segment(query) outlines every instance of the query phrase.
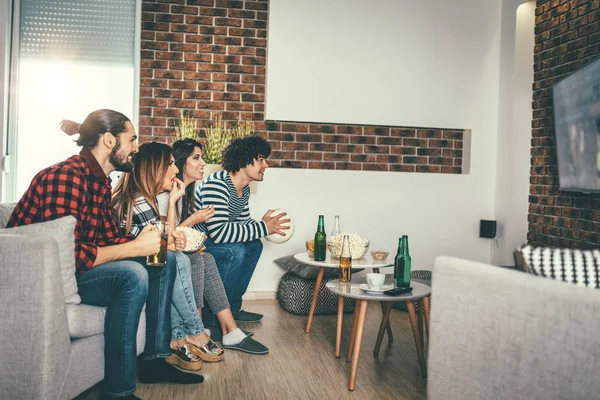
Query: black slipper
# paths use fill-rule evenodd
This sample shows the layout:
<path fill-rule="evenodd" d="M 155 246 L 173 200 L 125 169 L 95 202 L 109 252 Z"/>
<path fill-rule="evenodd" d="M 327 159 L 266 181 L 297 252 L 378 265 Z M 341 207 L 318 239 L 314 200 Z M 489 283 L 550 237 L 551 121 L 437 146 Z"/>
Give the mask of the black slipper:
<path fill-rule="evenodd" d="M 230 350 L 237 350 L 248 353 L 253 354 L 261 355 L 262 354 L 267 354 L 270 350 L 259 342 L 247 336 L 247 337 L 243 339 L 240 343 L 233 345 L 224 345 L 223 343 L 223 348 Z"/>
<path fill-rule="evenodd" d="M 214 326 L 205 326 L 205 328 L 210 330 L 211 334 L 210 337 L 213 341 L 218 342 L 222 342 L 222 337 L 223 335 L 221 330 L 220 327 Z M 252 332 L 241 329 L 241 330 L 246 336 L 250 337 L 254 336 L 254 333 Z"/>

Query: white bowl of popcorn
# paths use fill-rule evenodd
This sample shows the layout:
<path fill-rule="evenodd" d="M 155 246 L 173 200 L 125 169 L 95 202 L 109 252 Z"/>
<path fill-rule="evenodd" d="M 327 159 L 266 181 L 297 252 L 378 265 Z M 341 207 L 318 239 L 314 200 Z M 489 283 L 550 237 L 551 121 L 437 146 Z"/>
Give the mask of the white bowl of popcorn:
<path fill-rule="evenodd" d="M 186 246 L 182 252 L 195 252 L 201 249 L 206 238 L 205 234 L 191 227 L 177 227 L 176 230 L 185 232 L 186 238 Z"/>
<path fill-rule="evenodd" d="M 334 257 L 340 257 L 342 251 L 343 239 L 344 235 L 348 235 L 349 239 L 351 257 L 354 259 L 358 259 L 363 257 L 366 254 L 370 244 L 369 240 L 362 238 L 356 233 L 341 232 L 343 233 L 334 236 L 330 236 L 327 240 L 327 245 L 329 250 Z"/>

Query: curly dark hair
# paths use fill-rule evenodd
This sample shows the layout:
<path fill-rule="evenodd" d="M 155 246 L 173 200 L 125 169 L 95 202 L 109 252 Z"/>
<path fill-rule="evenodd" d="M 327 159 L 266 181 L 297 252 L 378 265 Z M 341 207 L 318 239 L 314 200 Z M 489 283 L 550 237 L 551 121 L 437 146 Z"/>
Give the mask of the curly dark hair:
<path fill-rule="evenodd" d="M 236 139 L 224 150 L 222 164 L 223 169 L 231 173 L 234 173 L 251 164 L 260 157 L 264 158 L 268 158 L 271 152 L 271 147 L 267 141 L 259 136 L 250 136 Z"/>

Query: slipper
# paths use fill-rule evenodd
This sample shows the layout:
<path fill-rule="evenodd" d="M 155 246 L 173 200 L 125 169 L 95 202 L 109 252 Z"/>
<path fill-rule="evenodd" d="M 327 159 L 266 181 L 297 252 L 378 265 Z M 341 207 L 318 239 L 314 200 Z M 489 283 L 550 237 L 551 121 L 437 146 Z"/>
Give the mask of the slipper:
<path fill-rule="evenodd" d="M 223 345 L 224 348 L 230 350 L 237 350 L 251 354 L 258 354 L 256 355 L 266 354 L 270 351 L 268 348 L 252 338 L 247 336 L 247 337 L 237 344 L 233 345 Z"/>
<path fill-rule="evenodd" d="M 222 342 L 222 337 L 223 335 L 221 330 L 220 327 L 212 326 L 210 327 L 210 338 L 215 342 Z M 246 336 L 250 337 L 254 336 L 254 333 L 252 332 L 241 329 L 241 330 Z M 205 331 L 209 330 L 205 326 Z"/>

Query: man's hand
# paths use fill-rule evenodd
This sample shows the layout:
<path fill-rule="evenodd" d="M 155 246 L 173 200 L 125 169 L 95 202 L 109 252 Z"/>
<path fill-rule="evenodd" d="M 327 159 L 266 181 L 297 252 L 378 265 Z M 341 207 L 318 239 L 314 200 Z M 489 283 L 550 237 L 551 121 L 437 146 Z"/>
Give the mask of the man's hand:
<path fill-rule="evenodd" d="M 181 231 L 173 230 L 172 235 L 174 242 L 175 249 L 178 251 L 183 251 L 181 250 L 185 249 L 186 243 L 186 239 L 185 232 Z"/>
<path fill-rule="evenodd" d="M 202 223 L 207 221 L 214 216 L 215 213 L 214 206 L 210 205 L 205 208 L 197 211 L 192 215 L 194 219 L 194 224 Z"/>
<path fill-rule="evenodd" d="M 148 223 L 141 232 L 133 242 L 136 246 L 136 252 L 138 256 L 143 256 L 152 255 L 158 253 L 160 249 L 160 233 L 155 227 Z"/>
<path fill-rule="evenodd" d="M 290 218 L 284 218 L 288 213 L 283 212 L 275 216 L 271 216 L 275 210 L 268 210 L 264 216 L 263 216 L 262 220 L 266 222 L 268 234 L 272 234 L 276 233 L 284 236 L 287 234 L 283 231 L 291 228 L 288 226 L 284 226 L 282 225 L 290 222 Z"/>

